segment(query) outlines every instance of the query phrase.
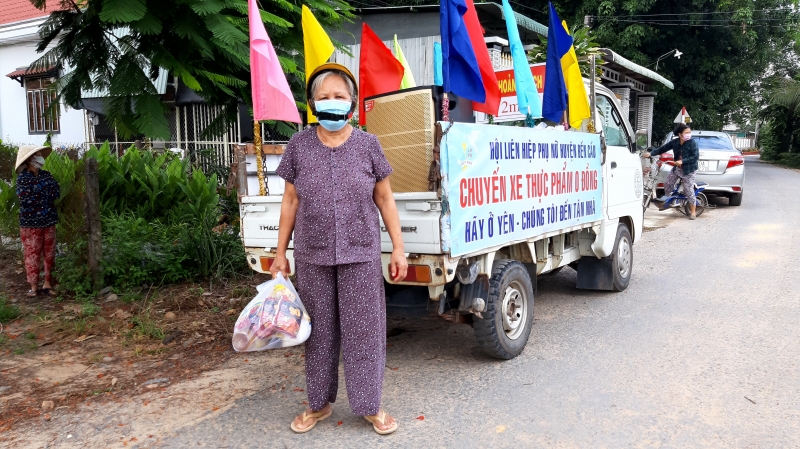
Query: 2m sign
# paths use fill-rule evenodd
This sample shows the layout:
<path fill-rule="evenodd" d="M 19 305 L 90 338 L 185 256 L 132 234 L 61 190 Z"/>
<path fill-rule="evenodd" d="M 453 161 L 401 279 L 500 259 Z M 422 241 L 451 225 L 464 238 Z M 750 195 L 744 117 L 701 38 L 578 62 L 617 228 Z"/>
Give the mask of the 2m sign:
<path fill-rule="evenodd" d="M 500 107 L 498 113 L 494 118 L 493 122 L 503 122 L 524 120 L 526 113 L 519 111 L 519 108 L 516 93 L 516 87 L 513 69 L 495 71 L 501 95 Z M 538 63 L 530 66 L 539 95 L 541 100 L 543 96 L 544 81 L 545 73 L 545 63 Z M 480 112 L 476 112 L 476 123 L 488 123 L 488 116 L 484 113 Z"/>

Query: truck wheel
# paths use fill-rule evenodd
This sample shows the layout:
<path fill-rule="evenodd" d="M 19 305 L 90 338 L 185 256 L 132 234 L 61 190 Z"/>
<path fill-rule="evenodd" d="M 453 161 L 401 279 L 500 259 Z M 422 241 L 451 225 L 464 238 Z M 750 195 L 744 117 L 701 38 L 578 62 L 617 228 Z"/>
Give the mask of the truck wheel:
<path fill-rule="evenodd" d="M 483 315 L 483 319 L 476 319 L 473 324 L 474 332 L 478 343 L 490 356 L 507 360 L 518 356 L 523 350 L 528 340 L 533 322 L 533 312 L 534 300 L 532 283 L 529 274 L 522 263 L 510 260 L 499 260 L 493 265 L 492 274 L 489 283 L 489 295 Z"/>
<path fill-rule="evenodd" d="M 729 205 L 732 206 L 741 206 L 743 197 L 743 192 L 742 192 L 730 195 L 729 200 Z"/>
<path fill-rule="evenodd" d="M 633 256 L 631 238 L 628 228 L 623 224 L 619 224 L 618 227 L 614 249 L 611 256 L 613 275 L 613 285 L 614 291 L 622 291 L 626 289 L 630 281 L 633 263 Z"/>

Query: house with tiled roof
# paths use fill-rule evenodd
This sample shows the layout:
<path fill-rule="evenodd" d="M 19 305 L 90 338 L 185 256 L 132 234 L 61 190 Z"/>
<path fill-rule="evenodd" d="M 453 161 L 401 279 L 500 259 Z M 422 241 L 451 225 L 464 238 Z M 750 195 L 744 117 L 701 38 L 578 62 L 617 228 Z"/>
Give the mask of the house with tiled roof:
<path fill-rule="evenodd" d="M 55 95 L 51 87 L 63 72 L 63 68 L 58 66 L 36 71 L 28 67 L 41 56 L 35 51 L 39 40 L 38 31 L 51 11 L 59 7 L 59 0 L 47 0 L 47 9 L 43 11 L 34 8 L 29 0 L 3 0 L 0 9 L 0 140 L 20 144 L 40 144 L 45 140 L 48 133 L 52 133 L 52 141 L 54 145 L 81 145 L 85 140 L 85 111 L 69 108 L 62 105 L 56 109 L 50 106 Z"/>

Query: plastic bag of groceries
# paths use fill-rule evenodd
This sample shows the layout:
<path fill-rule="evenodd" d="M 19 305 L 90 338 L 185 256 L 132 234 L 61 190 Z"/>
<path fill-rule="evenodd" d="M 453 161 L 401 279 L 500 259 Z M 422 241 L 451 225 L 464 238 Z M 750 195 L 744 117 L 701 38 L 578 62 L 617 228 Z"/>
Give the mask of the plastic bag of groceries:
<path fill-rule="evenodd" d="M 238 352 L 249 352 L 277 348 L 288 347 L 304 343 L 308 338 L 311 332 L 311 324 L 310 319 L 293 285 L 279 273 L 276 278 L 257 287 L 258 293 L 243 310 L 237 319 L 232 340 L 234 350 Z"/>

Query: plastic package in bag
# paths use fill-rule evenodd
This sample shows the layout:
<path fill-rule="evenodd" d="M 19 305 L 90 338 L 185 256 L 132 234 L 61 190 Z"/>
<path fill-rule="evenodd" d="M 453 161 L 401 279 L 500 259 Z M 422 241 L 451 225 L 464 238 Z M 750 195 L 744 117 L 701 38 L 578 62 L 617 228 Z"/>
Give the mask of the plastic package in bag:
<path fill-rule="evenodd" d="M 238 352 L 248 352 L 294 346 L 304 343 L 311 334 L 311 324 L 310 319 L 296 291 L 290 281 L 279 274 L 277 278 L 257 286 L 258 293 L 243 310 L 237 319 L 232 340 L 234 350 Z"/>

